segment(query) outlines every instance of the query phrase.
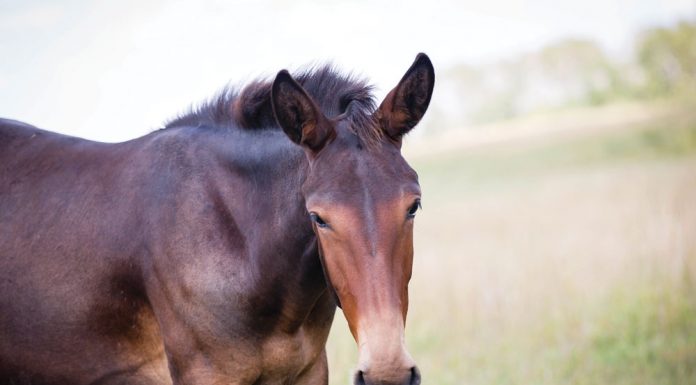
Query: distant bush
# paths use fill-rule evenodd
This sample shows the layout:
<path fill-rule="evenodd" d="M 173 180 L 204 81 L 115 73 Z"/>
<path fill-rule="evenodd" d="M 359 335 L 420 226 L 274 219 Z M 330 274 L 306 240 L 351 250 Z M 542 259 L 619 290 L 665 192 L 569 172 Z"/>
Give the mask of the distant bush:
<path fill-rule="evenodd" d="M 682 22 L 672 28 L 656 28 L 644 32 L 640 39 L 638 47 L 638 60 L 646 76 L 646 84 L 643 90 L 647 95 L 658 96 L 677 94 L 691 94 L 696 93 L 696 23 Z"/>
<path fill-rule="evenodd" d="M 635 54 L 628 60 L 621 61 L 608 56 L 597 43 L 589 40 L 569 39 L 552 44 L 536 52 L 526 54 L 485 66 L 458 65 L 445 72 L 443 76 L 446 80 L 440 83 L 436 95 L 438 99 L 433 112 L 439 126 L 452 127 L 502 120 L 534 112 L 576 106 L 601 105 L 619 100 L 663 97 L 696 97 L 696 22 L 683 21 L 670 28 L 655 28 L 647 30 L 637 36 L 635 43 Z"/>

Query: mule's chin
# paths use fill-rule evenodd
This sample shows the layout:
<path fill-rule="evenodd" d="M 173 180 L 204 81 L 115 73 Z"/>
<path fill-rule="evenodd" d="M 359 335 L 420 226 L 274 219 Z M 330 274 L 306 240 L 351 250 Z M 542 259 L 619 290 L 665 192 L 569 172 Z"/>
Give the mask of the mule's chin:
<path fill-rule="evenodd" d="M 373 378 L 365 372 L 361 370 L 356 371 L 354 378 L 354 385 L 421 385 L 421 377 L 419 369 L 415 366 L 414 366 L 402 374 L 394 373 L 394 375 L 389 378 Z"/>

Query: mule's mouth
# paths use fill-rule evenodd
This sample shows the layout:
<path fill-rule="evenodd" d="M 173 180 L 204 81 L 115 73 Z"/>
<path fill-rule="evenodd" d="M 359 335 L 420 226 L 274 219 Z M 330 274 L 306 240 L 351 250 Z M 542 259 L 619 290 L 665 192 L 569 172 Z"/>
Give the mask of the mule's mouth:
<path fill-rule="evenodd" d="M 353 384 L 358 385 L 421 385 L 421 376 L 420 371 L 417 366 L 412 366 L 401 379 L 394 379 L 386 381 L 379 379 L 371 378 L 367 376 L 365 371 L 359 369 L 355 372 Z"/>

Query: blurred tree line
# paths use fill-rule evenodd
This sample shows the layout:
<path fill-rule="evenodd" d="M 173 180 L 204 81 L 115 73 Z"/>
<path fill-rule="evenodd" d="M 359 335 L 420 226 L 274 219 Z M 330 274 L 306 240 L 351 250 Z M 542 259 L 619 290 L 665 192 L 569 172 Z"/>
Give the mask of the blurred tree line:
<path fill-rule="evenodd" d="M 680 97 L 692 98 L 696 96 L 696 21 L 683 21 L 670 28 L 655 28 L 647 30 L 637 36 L 633 54 L 627 59 L 619 60 L 609 57 L 597 43 L 589 40 L 571 39 L 552 44 L 536 52 L 523 55 L 483 67 L 477 67 L 461 64 L 445 72 L 439 83 L 438 99 L 431 126 L 451 127 L 495 121 L 534 112 L 574 106 L 601 105 L 619 100 Z"/>
<path fill-rule="evenodd" d="M 696 23 L 681 22 L 675 28 L 658 28 L 647 31 L 640 40 L 638 51 L 638 60 L 646 75 L 645 88 L 640 90 L 647 95 L 692 94 L 696 91 Z"/>

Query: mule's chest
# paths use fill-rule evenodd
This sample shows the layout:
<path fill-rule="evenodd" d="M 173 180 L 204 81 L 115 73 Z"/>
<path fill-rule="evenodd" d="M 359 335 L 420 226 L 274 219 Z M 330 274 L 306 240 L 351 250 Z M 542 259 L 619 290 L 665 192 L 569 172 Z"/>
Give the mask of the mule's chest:
<path fill-rule="evenodd" d="M 282 322 L 278 322 L 278 327 L 268 333 L 260 340 L 255 348 L 258 354 L 256 363 L 262 372 L 255 383 L 272 384 L 296 384 L 325 385 L 328 381 L 328 370 L 326 360 L 325 346 L 332 323 L 335 310 L 335 306 L 327 291 L 317 302 L 312 311 L 308 313 L 301 326 L 289 333 Z"/>
<path fill-rule="evenodd" d="M 307 331 L 301 330 L 294 336 L 282 335 L 275 335 L 268 338 L 261 344 L 259 364 L 262 370 L 262 374 L 257 382 L 267 384 L 283 384 L 290 383 L 306 384 L 322 383 L 314 380 L 315 372 L 325 371 L 326 361 L 325 363 L 324 343 L 314 336 L 309 336 Z"/>
<path fill-rule="evenodd" d="M 324 306 L 318 306 L 314 311 L 310 313 L 305 322 L 300 328 L 291 333 L 279 330 L 268 334 L 256 345 L 255 349 L 257 353 L 256 366 L 262 371 L 256 383 L 271 384 L 326 384 L 328 374 L 326 361 L 325 346 L 332 322 L 335 309 L 333 303 L 328 303 Z"/>

